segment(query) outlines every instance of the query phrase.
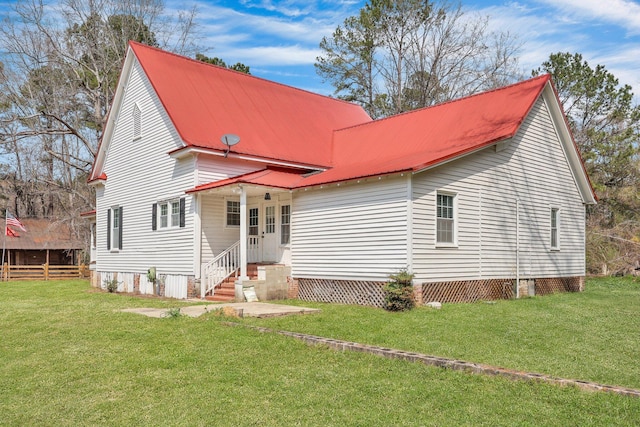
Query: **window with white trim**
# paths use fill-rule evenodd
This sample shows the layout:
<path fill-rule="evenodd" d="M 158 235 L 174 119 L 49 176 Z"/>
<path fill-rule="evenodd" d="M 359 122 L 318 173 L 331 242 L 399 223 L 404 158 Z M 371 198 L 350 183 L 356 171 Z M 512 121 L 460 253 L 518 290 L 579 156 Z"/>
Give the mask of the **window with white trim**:
<path fill-rule="evenodd" d="M 111 250 L 122 249 L 122 222 L 123 208 L 120 206 L 115 206 L 107 210 L 107 249 Z"/>
<path fill-rule="evenodd" d="M 163 229 L 177 227 L 185 227 L 185 221 L 186 215 L 185 211 L 186 201 L 184 197 L 181 198 L 152 204 L 152 230 L 156 230 L 158 228 Z M 159 223 L 158 220 L 158 215 L 159 217 Z"/>
<path fill-rule="evenodd" d="M 240 202 L 238 201 L 226 200 L 226 226 L 231 227 L 240 227 Z"/>
<path fill-rule="evenodd" d="M 138 105 L 139 104 L 135 104 L 133 108 L 132 116 L 133 118 L 133 139 L 136 139 L 141 137 L 141 110 Z"/>
<path fill-rule="evenodd" d="M 180 224 L 180 202 L 176 200 L 177 201 L 174 201 L 170 202 L 171 210 L 171 226 L 174 227 L 178 227 Z"/>
<path fill-rule="evenodd" d="M 290 240 L 290 205 L 281 205 L 281 222 L 280 224 L 281 228 L 281 244 L 289 244 Z"/>
<path fill-rule="evenodd" d="M 168 208 L 168 203 L 164 202 L 166 203 L 162 203 L 159 205 L 160 213 L 160 228 L 167 228 L 168 226 L 168 212 L 169 206 Z"/>
<path fill-rule="evenodd" d="M 557 250 L 560 248 L 559 241 L 559 233 L 560 217 L 559 212 L 561 211 L 557 208 L 551 208 L 550 225 L 550 242 L 552 250 Z"/>
<path fill-rule="evenodd" d="M 451 245 L 455 244 L 455 217 L 454 206 L 455 196 L 446 194 L 437 194 L 437 208 L 436 239 L 436 244 L 446 244 Z"/>

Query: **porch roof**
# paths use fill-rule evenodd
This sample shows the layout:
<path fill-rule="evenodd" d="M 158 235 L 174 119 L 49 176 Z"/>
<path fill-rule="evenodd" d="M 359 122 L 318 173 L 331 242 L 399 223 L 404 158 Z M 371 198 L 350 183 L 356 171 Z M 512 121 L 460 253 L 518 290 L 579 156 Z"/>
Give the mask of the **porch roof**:
<path fill-rule="evenodd" d="M 282 169 L 267 168 L 234 177 L 200 185 L 186 191 L 186 193 L 192 193 L 215 189 L 236 184 L 248 184 L 273 188 L 288 189 L 292 189 L 296 187 L 298 183 L 304 179 L 300 172 L 296 172 Z"/>

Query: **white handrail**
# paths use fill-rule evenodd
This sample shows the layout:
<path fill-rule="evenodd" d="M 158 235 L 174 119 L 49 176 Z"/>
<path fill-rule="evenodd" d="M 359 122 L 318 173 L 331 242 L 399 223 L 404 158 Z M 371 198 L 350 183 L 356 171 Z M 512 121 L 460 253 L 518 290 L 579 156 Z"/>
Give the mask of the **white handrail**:
<path fill-rule="evenodd" d="M 201 297 L 203 298 L 210 290 L 212 296 L 214 292 L 214 288 L 220 284 L 226 279 L 233 274 L 237 274 L 237 271 L 240 266 L 240 241 L 237 242 L 208 262 L 203 268 L 203 282 L 201 288 Z"/>

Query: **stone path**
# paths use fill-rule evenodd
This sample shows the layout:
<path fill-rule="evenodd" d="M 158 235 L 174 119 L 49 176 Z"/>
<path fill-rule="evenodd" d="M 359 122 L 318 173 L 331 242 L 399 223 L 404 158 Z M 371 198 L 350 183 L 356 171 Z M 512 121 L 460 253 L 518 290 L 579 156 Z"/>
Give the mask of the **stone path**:
<path fill-rule="evenodd" d="M 309 308 L 277 304 L 272 304 L 260 302 L 247 302 L 243 303 L 200 304 L 192 306 L 180 307 L 180 314 L 192 317 L 196 317 L 216 310 L 220 310 L 226 307 L 230 307 L 234 310 L 238 317 L 259 317 L 257 318 L 280 316 L 295 314 L 307 314 L 319 312 L 321 310 Z M 156 318 L 168 317 L 171 309 L 143 308 L 131 308 L 121 310 L 124 312 L 134 313 Z"/>
<path fill-rule="evenodd" d="M 504 377 L 514 380 L 536 381 L 565 386 L 575 386 L 584 390 L 609 392 L 627 396 L 640 398 L 640 390 L 636 389 L 601 384 L 593 382 L 561 378 L 535 373 L 530 373 L 475 363 L 405 351 L 362 344 L 358 343 L 286 331 L 275 331 L 267 328 L 228 322 L 229 325 L 246 327 L 269 333 L 276 333 L 298 339 L 313 345 L 324 345 L 336 350 L 363 352 L 389 358 L 405 360 L 448 369 L 464 371 L 479 374 Z"/>

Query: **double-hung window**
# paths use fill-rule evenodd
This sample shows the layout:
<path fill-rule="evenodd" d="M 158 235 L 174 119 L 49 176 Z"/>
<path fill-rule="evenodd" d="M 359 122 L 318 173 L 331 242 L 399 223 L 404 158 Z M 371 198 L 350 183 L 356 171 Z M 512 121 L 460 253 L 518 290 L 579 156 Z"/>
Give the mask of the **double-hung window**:
<path fill-rule="evenodd" d="M 107 210 L 107 249 L 112 250 L 118 249 L 122 249 L 122 226 L 123 208 L 120 206 L 115 206 Z"/>
<path fill-rule="evenodd" d="M 240 202 L 236 201 L 226 200 L 226 226 L 231 227 L 236 227 L 240 226 Z"/>
<path fill-rule="evenodd" d="M 167 228 L 168 226 L 168 203 L 161 203 L 159 207 L 160 209 L 160 228 Z"/>
<path fill-rule="evenodd" d="M 436 244 L 455 245 L 455 215 L 454 208 L 455 196 L 446 194 L 437 194 L 437 206 L 436 239 Z"/>
<path fill-rule="evenodd" d="M 290 205 L 281 205 L 281 220 L 280 224 L 281 230 L 280 234 L 281 236 L 281 244 L 285 245 L 290 242 Z"/>
<path fill-rule="evenodd" d="M 186 204 L 184 196 L 183 198 L 155 203 L 152 206 L 152 230 L 156 230 L 158 228 L 163 229 L 177 227 L 185 227 L 185 208 Z"/>
<path fill-rule="evenodd" d="M 178 227 L 180 224 L 180 202 L 178 201 L 173 201 L 170 203 L 171 207 L 171 226 L 174 227 Z"/>

